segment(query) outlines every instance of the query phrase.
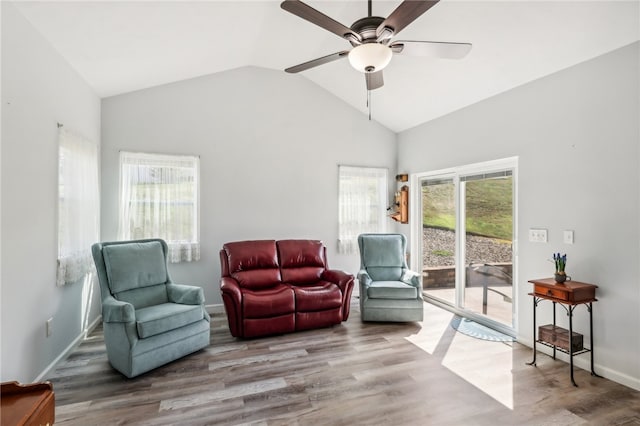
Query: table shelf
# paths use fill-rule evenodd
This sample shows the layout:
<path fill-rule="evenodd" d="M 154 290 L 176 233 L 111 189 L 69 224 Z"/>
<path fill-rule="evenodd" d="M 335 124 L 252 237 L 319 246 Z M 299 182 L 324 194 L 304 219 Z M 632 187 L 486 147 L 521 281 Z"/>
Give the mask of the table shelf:
<path fill-rule="evenodd" d="M 573 355 L 574 356 L 589 352 L 591 352 L 592 351 L 588 348 L 583 348 L 583 349 L 579 351 L 575 351 L 571 354 L 570 353 L 569 351 L 559 346 L 547 342 L 543 340 L 537 339 L 536 342 L 543 345 L 551 348 L 555 348 L 558 351 L 564 353 L 568 355 Z"/>

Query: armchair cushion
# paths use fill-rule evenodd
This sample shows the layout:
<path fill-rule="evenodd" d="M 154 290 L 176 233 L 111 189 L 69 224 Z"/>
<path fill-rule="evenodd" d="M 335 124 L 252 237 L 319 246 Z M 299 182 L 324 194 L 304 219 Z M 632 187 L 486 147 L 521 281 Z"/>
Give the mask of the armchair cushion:
<path fill-rule="evenodd" d="M 379 234 L 372 238 L 367 238 L 366 243 L 362 247 L 361 258 L 368 271 L 372 267 L 402 267 L 405 263 L 404 255 L 405 251 L 403 240 L 392 234 Z"/>
<path fill-rule="evenodd" d="M 118 300 L 127 302 L 133 305 L 135 309 L 138 309 L 150 306 L 169 302 L 166 285 L 164 284 L 157 284 L 159 285 L 145 287 L 141 288 L 137 288 L 112 294 Z"/>
<path fill-rule="evenodd" d="M 376 281 L 371 283 L 367 289 L 367 297 L 374 299 L 414 299 L 418 297 L 418 293 L 416 287 L 399 281 Z"/>
<path fill-rule="evenodd" d="M 133 289 L 167 283 L 167 277 L 165 256 L 161 243 L 157 241 L 133 243 L 125 245 L 111 245 L 103 247 L 102 251 L 110 290 L 113 294 Z"/>
<path fill-rule="evenodd" d="M 367 271 L 369 275 L 373 281 L 400 281 L 403 274 L 403 268 L 395 266 L 389 266 L 387 267 L 367 267 Z"/>
<path fill-rule="evenodd" d="M 201 305 L 188 305 L 172 303 L 159 304 L 136 310 L 136 324 L 139 338 L 143 339 L 185 326 L 203 319 L 203 310 Z"/>

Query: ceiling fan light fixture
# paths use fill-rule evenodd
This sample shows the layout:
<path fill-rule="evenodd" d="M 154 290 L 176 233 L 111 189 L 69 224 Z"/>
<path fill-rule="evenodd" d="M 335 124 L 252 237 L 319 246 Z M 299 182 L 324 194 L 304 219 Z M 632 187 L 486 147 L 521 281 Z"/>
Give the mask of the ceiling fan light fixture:
<path fill-rule="evenodd" d="M 385 45 L 378 43 L 367 43 L 354 47 L 349 53 L 348 58 L 351 65 L 357 70 L 364 73 L 380 71 L 388 65 L 392 56 L 392 50 Z"/>

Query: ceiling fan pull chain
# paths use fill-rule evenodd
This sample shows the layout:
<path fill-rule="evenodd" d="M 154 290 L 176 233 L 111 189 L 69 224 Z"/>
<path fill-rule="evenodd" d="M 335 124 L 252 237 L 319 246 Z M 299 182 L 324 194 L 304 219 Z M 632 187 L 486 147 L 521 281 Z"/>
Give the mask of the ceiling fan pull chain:
<path fill-rule="evenodd" d="M 367 100 L 368 114 L 368 118 L 370 122 L 371 120 L 371 91 L 369 90 L 367 90 Z"/>

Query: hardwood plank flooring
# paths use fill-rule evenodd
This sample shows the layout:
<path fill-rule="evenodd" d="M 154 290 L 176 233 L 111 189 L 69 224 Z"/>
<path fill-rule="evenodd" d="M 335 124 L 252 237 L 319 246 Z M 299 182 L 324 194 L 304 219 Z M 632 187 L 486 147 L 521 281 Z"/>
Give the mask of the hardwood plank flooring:
<path fill-rule="evenodd" d="M 339 326 L 251 340 L 236 339 L 231 336 L 223 313 L 215 313 L 212 318 L 210 347 L 133 379 L 127 379 L 111 368 L 107 360 L 102 331 L 100 326 L 63 361 L 48 378 L 53 384 L 56 398 L 56 425 L 65 425 L 411 425 L 640 425 L 640 392 L 602 378 L 593 377 L 587 372 L 577 368 L 574 374 L 579 387 L 575 389 L 570 382 L 568 364 L 539 353 L 537 368 L 524 364 L 531 359 L 531 349 L 516 343 L 501 343 L 479 340 L 457 333 L 449 324 L 454 315 L 429 304 L 425 304 L 425 322 L 404 324 L 361 323 L 358 304 L 354 300 L 349 321 Z"/>

